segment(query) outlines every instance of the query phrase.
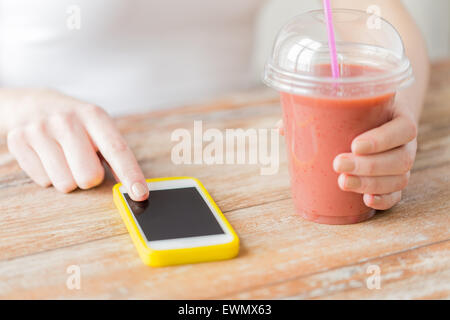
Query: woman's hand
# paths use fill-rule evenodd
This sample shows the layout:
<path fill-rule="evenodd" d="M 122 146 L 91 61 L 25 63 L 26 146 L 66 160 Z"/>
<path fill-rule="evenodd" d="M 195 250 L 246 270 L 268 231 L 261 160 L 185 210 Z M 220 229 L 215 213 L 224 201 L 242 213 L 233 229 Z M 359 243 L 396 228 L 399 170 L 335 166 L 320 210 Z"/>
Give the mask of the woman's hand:
<path fill-rule="evenodd" d="M 148 189 L 142 172 L 132 152 L 112 120 L 104 110 L 97 106 L 85 103 L 51 90 L 11 90 L 2 93 L 0 102 L 16 106 L 10 110 L 13 114 L 10 121 L 7 142 L 9 150 L 14 156 L 23 170 L 38 184 L 44 187 L 52 185 L 61 192 L 70 192 L 77 188 L 88 189 L 99 185 L 104 177 L 104 169 L 101 163 L 101 157 L 108 163 L 117 179 L 122 182 L 133 200 L 140 201 L 145 200 L 148 196 Z"/>
<path fill-rule="evenodd" d="M 342 154 L 336 157 L 333 164 L 335 170 L 339 173 L 339 185 L 342 189 L 364 194 L 364 202 L 370 207 L 377 209 L 386 209 L 390 208 L 400 201 L 402 189 L 406 186 L 409 176 L 409 171 L 413 164 L 415 157 L 417 145 L 417 124 L 423 107 L 429 79 L 429 63 L 425 40 L 421 35 L 420 31 L 401 1 L 362 0 L 358 1 L 346 0 L 333 0 L 333 7 L 344 7 L 361 10 L 365 10 L 372 5 L 377 5 L 387 21 L 395 22 L 395 27 L 400 34 L 402 38 L 406 54 L 411 62 L 415 80 L 410 86 L 397 92 L 393 120 L 378 128 L 369 131 L 355 138 L 351 147 L 352 153 Z"/>
<path fill-rule="evenodd" d="M 374 209 L 383 210 L 393 207 L 401 198 L 401 192 L 407 186 L 410 174 L 415 158 L 417 146 L 417 124 L 409 108 L 403 108 L 401 102 L 396 102 L 394 109 L 394 115 L 392 120 L 377 128 L 368 131 L 360 135 L 353 140 L 351 147 L 352 152 L 338 155 L 333 162 L 333 168 L 339 175 L 337 183 L 342 190 L 364 194 L 363 198 L 366 205 Z M 277 124 L 280 134 L 285 135 L 281 119 Z"/>
<path fill-rule="evenodd" d="M 338 184 L 342 190 L 364 194 L 363 198 L 366 205 L 374 209 L 383 210 L 391 208 L 400 201 L 402 190 L 407 186 L 411 169 L 414 163 L 417 146 L 417 125 L 412 114 L 406 108 L 402 108 L 401 103 L 396 103 L 392 120 L 377 128 L 368 131 L 360 135 L 353 140 L 351 147 L 352 152 L 340 154 L 334 159 L 333 166 L 334 170 L 339 173 Z"/>

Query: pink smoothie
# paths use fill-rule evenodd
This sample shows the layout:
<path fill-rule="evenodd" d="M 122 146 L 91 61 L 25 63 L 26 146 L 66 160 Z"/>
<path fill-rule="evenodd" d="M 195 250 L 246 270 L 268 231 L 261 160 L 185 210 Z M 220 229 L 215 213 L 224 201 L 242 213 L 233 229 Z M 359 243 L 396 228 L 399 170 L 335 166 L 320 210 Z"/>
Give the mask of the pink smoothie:
<path fill-rule="evenodd" d="M 319 223 L 334 224 L 346 224 L 355 223 L 368 219 L 373 215 L 375 211 L 365 206 L 361 194 L 342 191 L 337 185 L 338 174 L 334 172 L 332 165 L 335 157 L 340 153 L 351 152 L 351 143 L 354 138 L 365 131 L 379 126 L 388 121 L 392 118 L 392 106 L 395 94 L 387 94 L 379 96 L 361 97 L 310 97 L 281 92 L 281 102 L 283 109 L 283 120 L 285 129 L 286 145 L 288 154 L 292 193 L 296 211 L 305 218 Z M 343 69 L 347 77 L 367 73 L 366 67 L 348 65 Z M 322 75 L 330 70 L 329 66 L 321 66 L 317 70 L 318 75 Z"/>

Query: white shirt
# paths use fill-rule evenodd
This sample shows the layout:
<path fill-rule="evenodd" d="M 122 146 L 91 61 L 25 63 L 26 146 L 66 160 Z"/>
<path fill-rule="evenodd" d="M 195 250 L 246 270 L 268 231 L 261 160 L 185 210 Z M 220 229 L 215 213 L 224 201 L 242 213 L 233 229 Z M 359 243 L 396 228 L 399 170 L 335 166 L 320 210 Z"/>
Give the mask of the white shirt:
<path fill-rule="evenodd" d="M 264 2 L 260 0 L 230 0 L 224 1 L 194 0 L 0 0 L 0 86 L 51 87 L 82 100 L 100 105 L 112 114 L 139 112 L 161 107 L 187 103 L 224 92 L 253 86 L 257 80 L 252 75 L 250 62 L 254 35 L 254 24 L 259 8 Z"/>
<path fill-rule="evenodd" d="M 112 114 L 121 114 L 145 111 L 166 106 L 176 106 L 211 97 L 228 91 L 250 87 L 256 84 L 264 62 L 268 56 L 277 30 L 292 16 L 308 10 L 321 8 L 322 0 L 228 0 L 224 1 L 208 0 L 0 0 L 0 86 L 51 87 L 83 100 L 100 105 Z M 433 0 L 433 7 L 423 0 L 404 0 L 426 37 L 431 56 L 435 58 L 446 57 L 450 51 L 449 0 Z M 258 18 L 257 28 L 255 24 L 260 8 L 265 5 Z"/>

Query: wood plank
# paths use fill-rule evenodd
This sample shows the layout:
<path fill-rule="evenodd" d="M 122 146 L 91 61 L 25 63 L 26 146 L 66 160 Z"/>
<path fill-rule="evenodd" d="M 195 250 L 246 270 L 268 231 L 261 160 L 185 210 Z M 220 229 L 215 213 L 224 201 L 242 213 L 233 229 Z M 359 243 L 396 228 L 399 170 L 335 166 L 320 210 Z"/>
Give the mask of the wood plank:
<path fill-rule="evenodd" d="M 220 297 L 230 299 L 359 299 L 450 299 L 450 240 L 433 244 L 411 249 L 360 263 L 296 278 L 232 295 Z M 373 285 L 369 279 L 375 274 L 371 270 L 374 266 L 380 269 L 380 287 L 368 286 L 368 282 Z"/>
<path fill-rule="evenodd" d="M 416 194 L 417 190 L 409 189 L 402 204 L 395 210 L 376 215 L 374 219 L 361 224 L 344 226 L 320 225 L 303 220 L 295 214 L 290 199 L 237 210 L 225 214 L 238 233 L 243 244 L 239 257 L 229 261 L 155 269 L 144 266 L 140 261 L 127 234 L 43 252 L 0 262 L 0 298 L 30 298 L 44 297 L 49 298 L 207 298 L 225 296 L 313 273 L 323 272 L 418 247 L 449 240 L 449 204 L 447 200 L 450 196 L 450 165 L 439 172 L 435 169 L 423 170 L 414 175 L 411 188 L 420 188 L 419 182 L 429 178 L 427 193 L 421 196 Z M 68 290 L 65 285 L 67 277 L 65 270 L 71 264 L 80 265 L 83 275 L 84 290 L 76 291 Z M 448 261 L 444 260 L 444 267 L 449 268 Z"/>

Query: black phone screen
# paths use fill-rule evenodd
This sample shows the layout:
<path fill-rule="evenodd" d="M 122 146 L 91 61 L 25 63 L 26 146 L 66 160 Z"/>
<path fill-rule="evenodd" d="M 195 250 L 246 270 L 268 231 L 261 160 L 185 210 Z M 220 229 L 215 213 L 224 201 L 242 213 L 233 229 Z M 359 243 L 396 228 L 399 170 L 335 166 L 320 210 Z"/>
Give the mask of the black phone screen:
<path fill-rule="evenodd" d="M 195 187 L 189 187 L 187 188 L 156 190 L 150 191 L 149 197 L 146 201 L 138 202 L 134 201 L 124 192 L 124 196 L 137 222 L 140 226 L 148 241 L 162 240 L 211 235 L 226 234 L 211 211 L 208 205 Z"/>

